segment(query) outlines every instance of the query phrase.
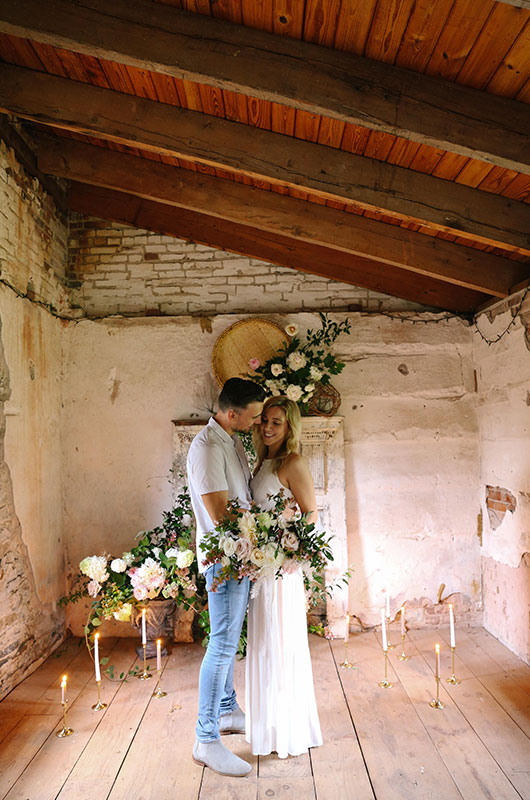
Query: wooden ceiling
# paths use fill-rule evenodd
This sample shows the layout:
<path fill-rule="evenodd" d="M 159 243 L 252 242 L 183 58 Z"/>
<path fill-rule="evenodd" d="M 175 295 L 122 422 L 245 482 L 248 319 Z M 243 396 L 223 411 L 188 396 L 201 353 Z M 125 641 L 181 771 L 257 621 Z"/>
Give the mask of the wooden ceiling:
<path fill-rule="evenodd" d="M 530 279 L 530 0 L 176 0 L 169 2 L 137 0 L 0 0 L 0 110 L 29 122 L 41 172 L 69 181 L 69 204 L 74 210 L 155 230 L 452 311 L 472 313 L 493 299 L 505 297 Z"/>

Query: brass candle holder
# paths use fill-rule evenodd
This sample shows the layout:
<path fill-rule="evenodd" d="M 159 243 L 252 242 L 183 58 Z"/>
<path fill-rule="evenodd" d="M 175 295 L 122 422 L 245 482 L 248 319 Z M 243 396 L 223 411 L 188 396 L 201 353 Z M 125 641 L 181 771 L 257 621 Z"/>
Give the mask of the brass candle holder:
<path fill-rule="evenodd" d="M 385 671 L 385 675 L 383 680 L 378 683 L 379 686 L 383 688 L 390 688 L 394 685 L 388 679 L 388 651 L 384 650 Z"/>
<path fill-rule="evenodd" d="M 429 705 L 433 708 L 438 709 L 442 709 L 446 706 L 440 701 L 439 695 L 440 677 L 441 676 L 437 675 L 435 676 L 436 682 L 436 698 L 430 701 Z"/>
<path fill-rule="evenodd" d="M 147 644 L 143 643 L 143 671 L 138 675 L 138 679 L 143 680 L 151 679 L 153 677 L 151 672 L 149 672 L 147 668 L 146 649 L 146 645 Z"/>
<path fill-rule="evenodd" d="M 157 698 L 161 698 L 167 696 L 167 692 L 163 691 L 160 687 L 161 675 L 161 670 L 157 670 L 157 674 L 158 678 L 155 690 L 153 693 L 153 697 Z"/>
<path fill-rule="evenodd" d="M 402 651 L 398 658 L 401 661 L 408 661 L 410 658 L 410 656 L 406 655 L 404 649 L 405 637 L 402 633 L 401 637 L 402 643 Z"/>
<path fill-rule="evenodd" d="M 105 703 L 101 702 L 101 679 L 97 680 L 96 681 L 98 692 L 98 699 L 96 703 L 91 707 L 92 709 L 97 711 L 105 709 L 108 705 Z"/>
<path fill-rule="evenodd" d="M 56 737 L 61 738 L 67 737 L 73 734 L 74 730 L 67 726 L 66 715 L 68 700 L 66 699 L 63 701 L 61 701 L 61 704 L 63 712 L 63 725 L 62 729 L 56 732 Z"/>
<path fill-rule="evenodd" d="M 446 682 L 452 685 L 458 685 L 462 682 L 456 678 L 455 673 L 454 660 L 455 646 L 451 646 L 451 651 L 452 673 L 451 677 L 447 678 Z"/>
<path fill-rule="evenodd" d="M 387 625 L 388 637 L 387 646 L 389 650 L 394 649 L 396 645 L 390 642 L 389 636 L 390 634 L 390 627 L 391 623 L 390 621 L 390 617 L 388 614 L 386 615 Z"/>
<path fill-rule="evenodd" d="M 347 669 L 352 669 L 354 668 L 354 664 L 348 661 L 348 642 L 346 639 L 344 643 L 345 649 L 345 657 L 343 662 L 338 665 L 342 668 Z"/>

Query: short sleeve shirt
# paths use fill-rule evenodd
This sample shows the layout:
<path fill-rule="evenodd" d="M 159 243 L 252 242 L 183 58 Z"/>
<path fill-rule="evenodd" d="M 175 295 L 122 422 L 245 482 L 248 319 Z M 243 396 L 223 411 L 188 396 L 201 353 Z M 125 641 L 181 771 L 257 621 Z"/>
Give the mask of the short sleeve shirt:
<path fill-rule="evenodd" d="M 201 495 L 219 491 L 228 491 L 228 500 L 237 500 L 242 508 L 250 508 L 251 496 L 249 487 L 250 473 L 246 456 L 241 439 L 236 435 L 232 438 L 212 417 L 204 428 L 194 437 L 188 453 L 187 462 L 188 483 L 192 505 L 197 522 L 197 555 L 199 571 L 203 571 L 202 562 L 204 555 L 200 547 L 204 534 L 214 529 L 214 523 L 205 508 Z"/>

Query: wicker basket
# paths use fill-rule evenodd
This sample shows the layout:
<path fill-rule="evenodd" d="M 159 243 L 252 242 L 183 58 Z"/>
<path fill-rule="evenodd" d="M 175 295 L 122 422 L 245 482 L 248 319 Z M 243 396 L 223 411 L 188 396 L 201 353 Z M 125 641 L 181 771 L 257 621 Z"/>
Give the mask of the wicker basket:
<path fill-rule="evenodd" d="M 253 372 L 248 365 L 251 358 L 258 358 L 261 365 L 289 343 L 289 338 L 284 329 L 274 322 L 260 318 L 250 318 L 233 324 L 219 336 L 214 346 L 212 354 L 212 368 L 215 378 L 221 387 L 227 379 L 234 377 L 245 377 Z"/>
<path fill-rule="evenodd" d="M 338 410 L 341 403 L 341 397 L 339 392 L 330 384 L 324 385 L 319 383 L 316 387 L 315 391 L 308 404 L 307 416 L 333 416 Z"/>

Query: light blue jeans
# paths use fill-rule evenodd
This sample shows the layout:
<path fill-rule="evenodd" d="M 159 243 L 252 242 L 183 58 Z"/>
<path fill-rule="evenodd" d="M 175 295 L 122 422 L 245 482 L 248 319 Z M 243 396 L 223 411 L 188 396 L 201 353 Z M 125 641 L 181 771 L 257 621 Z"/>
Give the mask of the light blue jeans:
<path fill-rule="evenodd" d="M 247 608 L 249 595 L 249 581 L 246 577 L 240 582 L 233 580 L 225 581 L 217 587 L 217 591 L 211 591 L 212 581 L 221 568 L 219 563 L 209 567 L 205 573 L 211 631 L 207 650 L 201 666 L 199 678 L 199 710 L 196 734 L 199 741 L 204 742 L 214 741 L 219 738 L 219 717 L 234 710 L 237 704 L 233 683 L 234 661 Z"/>

